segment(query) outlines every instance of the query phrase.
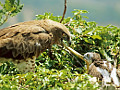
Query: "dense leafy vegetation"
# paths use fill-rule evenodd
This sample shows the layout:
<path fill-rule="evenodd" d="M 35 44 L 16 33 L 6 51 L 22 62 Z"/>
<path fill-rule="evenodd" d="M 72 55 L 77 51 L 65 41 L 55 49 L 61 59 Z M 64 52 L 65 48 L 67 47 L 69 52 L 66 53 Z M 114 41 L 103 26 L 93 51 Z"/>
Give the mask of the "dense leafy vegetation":
<path fill-rule="evenodd" d="M 36 63 L 36 73 L 32 73 L 20 74 L 12 63 L 4 63 L 0 68 L 0 89 L 5 90 L 19 90 L 17 89 L 24 90 L 28 89 L 33 90 L 88 90 L 96 90 L 99 88 L 99 84 L 97 82 L 95 83 L 91 81 L 91 76 L 89 76 L 86 72 L 86 68 L 84 67 L 85 63 L 81 60 L 75 56 L 69 53 L 64 47 L 59 47 L 61 46 L 54 45 L 51 50 L 52 52 L 52 56 L 49 56 L 49 54 L 48 49 L 44 52 L 37 58 Z M 85 16 L 82 16 L 83 13 L 88 13 L 88 11 L 84 10 L 79 10 L 75 9 L 72 13 L 73 13 L 73 17 L 70 17 L 64 18 L 63 23 L 70 30 L 72 38 L 72 43 L 70 47 L 71 47 L 80 53 L 83 54 L 87 52 L 97 52 L 101 54 L 102 58 L 105 58 L 110 61 L 113 62 L 114 59 L 117 59 L 119 65 L 120 58 L 118 55 L 120 44 L 120 29 L 116 27 L 111 25 L 105 26 L 97 26 L 96 22 L 88 22 L 83 18 L 89 18 Z M 62 17 L 60 16 L 55 16 L 54 17 L 52 13 L 46 13 L 43 15 L 36 15 L 36 19 L 38 20 L 45 19 L 51 19 L 58 22 L 60 21 Z M 12 10 L 11 8 L 9 11 L 5 11 L 3 12 L 8 12 Z M 11 12 L 10 16 L 14 15 Z M 21 9 L 19 8 L 18 12 Z M 11 0 L 7 0 L 5 1 L 9 1 Z"/>

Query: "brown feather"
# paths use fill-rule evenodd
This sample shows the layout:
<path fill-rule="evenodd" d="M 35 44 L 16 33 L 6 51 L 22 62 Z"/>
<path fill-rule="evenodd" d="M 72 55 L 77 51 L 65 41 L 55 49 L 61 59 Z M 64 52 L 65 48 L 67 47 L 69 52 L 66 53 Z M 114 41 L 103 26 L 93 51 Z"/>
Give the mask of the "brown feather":
<path fill-rule="evenodd" d="M 2 62 L 4 58 L 5 61 L 10 61 L 12 60 L 13 62 L 18 64 L 17 67 L 18 67 L 20 71 L 27 72 L 31 71 L 33 72 L 35 65 L 35 60 L 40 54 L 41 53 L 52 46 L 54 44 L 60 44 L 62 39 L 63 39 L 63 32 L 66 36 L 68 41 L 69 39 L 70 41 L 70 33 L 68 29 L 62 24 L 48 19 L 49 20 L 36 20 L 19 23 L 2 29 L 0 31 L 0 62 Z M 29 66 L 27 65 L 32 64 Z M 33 58 L 33 62 L 32 60 Z"/>
<path fill-rule="evenodd" d="M 5 40 L 7 41 L 1 45 L 0 46 L 0 52 L 3 53 L 2 50 L 4 49 L 10 53 L 12 53 L 13 58 L 17 58 L 18 55 L 23 56 L 21 57 L 26 58 L 26 54 L 29 54 L 29 52 L 33 53 L 39 50 L 35 50 L 38 49 L 41 50 L 40 49 L 40 47 L 38 48 L 38 45 L 35 45 L 35 41 L 41 39 L 41 35 L 37 34 L 37 36 L 35 33 L 35 35 L 32 33 L 41 32 L 39 31 L 44 31 L 44 29 L 41 29 L 43 28 L 36 26 L 38 27 L 34 26 L 21 25 L 18 27 L 19 26 L 13 27 L 11 27 L 9 32 L 8 33 L 1 36 L 0 38 L 1 42 Z M 5 56 L 6 58 L 8 53 L 4 54 L 5 55 L 1 54 L 3 55 L 0 54 L 0 57 Z M 32 50 L 33 49 L 28 49 L 32 47 L 35 47 L 36 49 Z M 18 33 L 16 35 L 16 30 L 18 30 L 17 32 L 19 31 L 21 33 Z M 30 47 L 27 47 L 27 44 L 30 44 Z M 49 36 L 47 33 L 46 37 L 48 38 Z M 40 54 L 40 51 L 39 52 L 38 54 Z M 33 27 L 33 32 L 32 30 Z M 40 43 L 42 42 L 37 42 Z M 44 49 L 46 49 L 45 47 Z M 32 42 L 34 43 L 31 43 Z"/>
<path fill-rule="evenodd" d="M 23 59 L 27 58 L 32 55 L 33 56 L 37 56 L 37 58 L 40 54 L 40 53 L 44 51 L 52 45 L 59 42 L 59 41 L 62 37 L 62 33 L 65 32 L 63 33 L 69 34 L 68 36 L 70 36 L 70 34 L 69 31 L 64 25 L 57 22 L 55 22 L 51 20 L 34 20 L 32 21 L 24 22 L 16 24 L 6 28 L 0 30 L 0 52 L 0 57 L 10 58 L 19 59 Z"/>
<path fill-rule="evenodd" d="M 89 70 L 88 74 L 95 77 L 99 78 L 101 81 L 103 77 L 102 76 L 100 72 L 98 72 L 96 66 L 93 64 L 91 64 L 89 68 Z"/>
<path fill-rule="evenodd" d="M 110 74 L 113 68 L 113 65 L 108 61 L 104 60 L 106 59 L 102 59 L 99 61 L 95 61 L 93 62 L 96 67 L 101 67 L 99 68 L 106 69 Z"/>

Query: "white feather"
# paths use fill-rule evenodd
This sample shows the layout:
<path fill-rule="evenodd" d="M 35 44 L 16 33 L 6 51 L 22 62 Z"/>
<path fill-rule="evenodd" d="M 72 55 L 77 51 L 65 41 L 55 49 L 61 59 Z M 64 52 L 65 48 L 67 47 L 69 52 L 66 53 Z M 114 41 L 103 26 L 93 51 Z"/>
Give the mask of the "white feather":
<path fill-rule="evenodd" d="M 104 62 L 104 66 L 107 67 L 106 63 L 108 62 L 106 61 L 102 61 Z"/>
<path fill-rule="evenodd" d="M 98 72 L 100 72 L 101 73 L 103 77 L 103 82 L 105 86 L 108 82 L 110 83 L 111 82 L 111 78 L 109 73 L 106 69 L 102 69 L 98 67 L 97 68 Z"/>
<path fill-rule="evenodd" d="M 113 68 L 112 72 L 111 73 L 111 78 L 113 79 L 113 83 L 117 86 L 120 86 L 119 78 L 118 77 L 116 72 L 116 68 Z"/>
<path fill-rule="evenodd" d="M 109 63 L 109 69 L 112 69 L 112 65 L 113 64 Z"/>

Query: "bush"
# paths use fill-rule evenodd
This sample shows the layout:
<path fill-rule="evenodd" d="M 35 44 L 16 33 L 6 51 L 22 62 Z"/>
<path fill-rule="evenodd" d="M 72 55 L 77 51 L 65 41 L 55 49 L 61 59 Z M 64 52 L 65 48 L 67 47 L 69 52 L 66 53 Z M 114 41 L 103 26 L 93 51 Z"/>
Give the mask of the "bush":
<path fill-rule="evenodd" d="M 90 78 L 92 77 L 86 74 L 86 69 L 84 66 L 85 63 L 75 56 L 69 53 L 65 48 L 54 45 L 53 46 L 51 50 L 52 52 L 52 58 L 49 57 L 48 54 L 49 51 L 47 50 L 44 52 L 37 58 L 36 63 L 36 73 L 33 73 L 19 74 L 12 63 L 7 64 L 3 64 L 0 68 L 1 75 L 0 76 L 0 89 L 5 90 L 18 90 L 16 89 L 24 90 L 28 89 L 33 90 L 31 89 L 46 90 L 88 90 L 86 89 L 92 90 L 96 90 L 99 88 L 99 84 L 97 82 L 94 84 L 90 82 Z M 63 23 L 64 24 L 68 27 L 72 35 L 72 43 L 71 47 L 80 53 L 83 54 L 87 52 L 97 52 L 101 54 L 102 58 L 105 58 L 110 61 L 114 61 L 113 60 L 115 56 L 119 51 L 120 43 L 120 29 L 116 27 L 111 25 L 105 26 L 98 26 L 97 27 L 96 22 L 88 22 L 83 18 L 89 18 L 85 16 L 80 15 L 83 13 L 88 13 L 88 11 L 84 10 L 79 10 L 75 9 L 72 13 L 73 13 L 73 17 L 64 18 Z M 55 16 L 54 17 L 52 13 L 46 13 L 43 15 L 36 15 L 36 19 L 38 20 L 45 19 L 51 19 L 58 22 L 60 21 L 62 17 L 60 16 Z M 118 63 L 120 63 L 120 57 L 117 57 Z M 80 63 L 77 62 L 79 61 Z"/>

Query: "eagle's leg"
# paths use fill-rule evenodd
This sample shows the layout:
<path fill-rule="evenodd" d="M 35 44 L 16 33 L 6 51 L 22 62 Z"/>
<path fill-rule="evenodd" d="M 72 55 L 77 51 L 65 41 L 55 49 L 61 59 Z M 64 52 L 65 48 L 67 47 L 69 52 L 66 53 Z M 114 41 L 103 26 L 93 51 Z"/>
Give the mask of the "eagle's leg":
<path fill-rule="evenodd" d="M 17 65 L 16 66 L 18 70 L 22 73 L 33 72 L 35 72 L 34 68 L 35 70 L 35 62 L 36 58 L 34 57 L 35 58 L 30 59 L 32 58 L 29 58 L 25 60 L 23 60 L 17 61 Z"/>

